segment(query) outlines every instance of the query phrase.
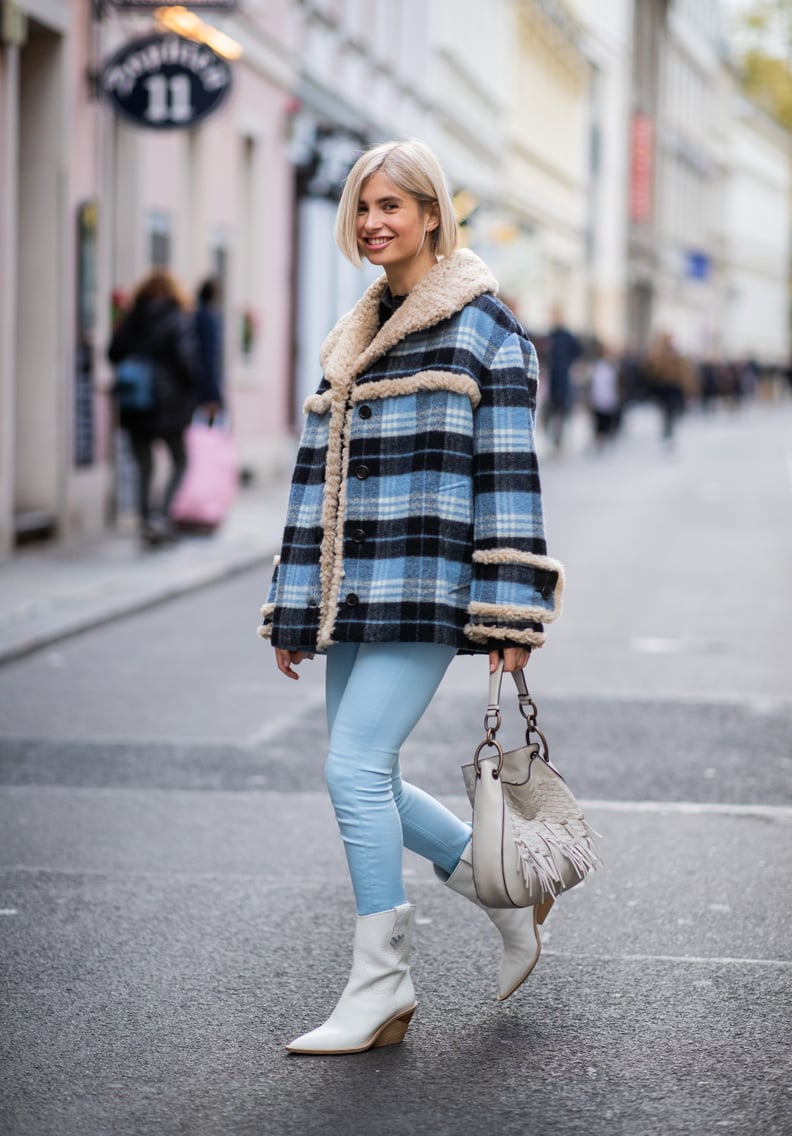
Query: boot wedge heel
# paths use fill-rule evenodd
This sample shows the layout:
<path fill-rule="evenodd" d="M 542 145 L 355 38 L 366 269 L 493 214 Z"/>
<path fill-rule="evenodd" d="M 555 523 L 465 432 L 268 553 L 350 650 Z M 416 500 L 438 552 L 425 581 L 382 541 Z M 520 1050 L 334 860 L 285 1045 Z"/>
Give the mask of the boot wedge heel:
<path fill-rule="evenodd" d="M 552 897 L 537 905 L 536 908 L 535 922 L 539 925 L 543 925 L 555 901 L 553 897 Z"/>
<path fill-rule="evenodd" d="M 372 1043 L 372 1048 L 400 1044 L 403 1040 L 415 1011 L 415 1005 L 411 1009 L 386 1022 L 377 1033 Z"/>

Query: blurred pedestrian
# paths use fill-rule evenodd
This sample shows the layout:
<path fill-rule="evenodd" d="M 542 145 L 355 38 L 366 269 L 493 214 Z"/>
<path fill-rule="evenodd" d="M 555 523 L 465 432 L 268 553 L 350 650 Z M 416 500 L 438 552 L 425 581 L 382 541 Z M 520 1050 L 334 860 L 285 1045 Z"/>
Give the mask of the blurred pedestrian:
<path fill-rule="evenodd" d="M 619 384 L 619 372 L 613 356 L 600 341 L 594 343 L 593 353 L 594 357 L 590 368 L 589 385 L 589 406 L 592 413 L 594 442 L 597 449 L 601 449 L 616 433 L 619 422 L 620 407 Z"/>
<path fill-rule="evenodd" d="M 668 445 L 673 442 L 676 421 L 684 410 L 686 375 L 687 369 L 685 359 L 675 347 L 671 334 L 666 332 L 657 335 L 647 355 L 646 368 L 650 394 L 658 404 L 661 412 L 661 437 Z"/>
<path fill-rule="evenodd" d="M 582 354 L 582 348 L 578 339 L 565 325 L 561 308 L 554 304 L 551 315 L 552 324 L 548 337 L 548 353 L 549 387 L 543 410 L 544 426 L 549 435 L 556 454 L 562 450 L 565 426 L 573 404 L 574 395 L 572 367 Z"/>
<path fill-rule="evenodd" d="M 348 1053 L 400 1042 L 416 1007 L 408 960 L 415 910 L 406 900 L 402 875 L 403 846 L 428 859 L 449 888 L 476 903 L 472 871 L 470 826 L 426 793 L 401 779 L 398 754 L 458 651 L 486 656 L 493 671 L 502 651 L 506 671 L 522 668 L 544 640 L 543 623 L 559 615 L 564 570 L 546 551 L 533 431 L 538 370 L 534 348 L 510 310 L 496 298 L 497 283 L 479 257 L 457 246 L 457 224 L 442 170 L 425 144 L 409 140 L 378 145 L 361 156 L 347 177 L 336 220 L 336 239 L 343 253 L 359 267 L 362 257 L 385 271 L 329 335 L 320 354 L 325 376 L 306 404 L 307 417 L 294 474 L 281 555 L 263 611 L 262 635 L 273 643 L 278 668 L 292 680 L 301 661 L 325 653 L 329 752 L 325 772 L 352 878 L 357 911 L 351 977 L 328 1021 L 286 1047 L 297 1053 Z M 484 909 L 504 939 L 498 997 L 507 998 L 529 974 L 541 950 L 534 908 L 507 911 Z"/>
<path fill-rule="evenodd" d="M 219 281 L 209 278 L 202 282 L 196 293 L 195 328 L 200 373 L 199 404 L 211 423 L 223 406 L 223 322 Z"/>
<path fill-rule="evenodd" d="M 168 271 L 156 269 L 140 282 L 134 293 L 130 308 L 116 327 L 108 351 L 109 360 L 116 365 L 116 392 L 119 404 L 120 424 L 127 434 L 138 471 L 138 509 L 141 537 L 144 547 L 155 547 L 175 539 L 176 531 L 168 519 L 169 508 L 186 468 L 185 432 L 198 401 L 200 377 L 189 303 L 176 279 Z M 153 445 L 158 439 L 164 443 L 170 456 L 171 468 L 160 510 L 152 508 Z"/>
<path fill-rule="evenodd" d="M 719 394 L 720 377 L 722 370 L 715 356 L 709 356 L 699 363 L 699 383 L 701 406 L 704 411 L 709 412 L 713 410 Z"/>

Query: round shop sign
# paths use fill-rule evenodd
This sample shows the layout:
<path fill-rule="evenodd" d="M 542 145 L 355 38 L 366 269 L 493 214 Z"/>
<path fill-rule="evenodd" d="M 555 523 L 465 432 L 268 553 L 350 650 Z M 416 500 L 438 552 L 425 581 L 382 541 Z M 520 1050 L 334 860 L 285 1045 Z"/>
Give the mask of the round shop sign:
<path fill-rule="evenodd" d="M 229 63 L 207 46 L 173 34 L 156 34 L 129 42 L 114 55 L 104 67 L 101 76 L 101 88 L 119 114 L 140 126 L 161 130 L 191 127 L 218 109 L 231 88 L 232 75 Z"/>

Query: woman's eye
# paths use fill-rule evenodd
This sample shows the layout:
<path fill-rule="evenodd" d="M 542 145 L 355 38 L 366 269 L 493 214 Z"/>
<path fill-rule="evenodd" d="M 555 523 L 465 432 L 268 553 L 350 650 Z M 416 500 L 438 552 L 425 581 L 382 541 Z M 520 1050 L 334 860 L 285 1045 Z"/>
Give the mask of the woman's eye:
<path fill-rule="evenodd" d="M 389 202 L 384 205 L 384 209 L 387 211 L 394 211 L 398 209 L 398 206 L 396 202 Z"/>

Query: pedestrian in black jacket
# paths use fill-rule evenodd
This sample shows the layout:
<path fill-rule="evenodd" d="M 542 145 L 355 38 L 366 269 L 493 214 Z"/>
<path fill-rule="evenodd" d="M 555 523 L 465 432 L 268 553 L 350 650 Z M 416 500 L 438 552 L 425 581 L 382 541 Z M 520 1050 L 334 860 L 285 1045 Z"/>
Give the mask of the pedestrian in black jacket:
<path fill-rule="evenodd" d="M 109 360 L 117 365 L 117 393 L 120 411 L 120 424 L 127 433 L 139 473 L 138 504 L 142 539 L 145 546 L 154 547 L 174 538 L 174 531 L 168 520 L 170 506 L 186 468 L 185 432 L 199 399 L 200 375 L 192 320 L 183 291 L 170 273 L 158 268 L 149 274 L 137 287 L 129 310 L 116 328 L 108 352 Z M 162 440 L 169 451 L 172 466 L 160 510 L 154 511 L 151 504 L 151 484 L 153 469 L 153 442 Z"/>
<path fill-rule="evenodd" d="M 199 403 L 211 421 L 223 407 L 223 322 L 220 307 L 220 292 L 218 282 L 210 277 L 202 283 L 197 291 L 194 322 L 201 375 L 199 394 Z"/>

